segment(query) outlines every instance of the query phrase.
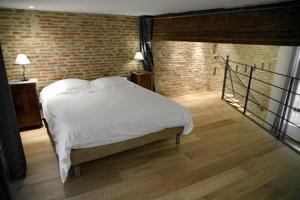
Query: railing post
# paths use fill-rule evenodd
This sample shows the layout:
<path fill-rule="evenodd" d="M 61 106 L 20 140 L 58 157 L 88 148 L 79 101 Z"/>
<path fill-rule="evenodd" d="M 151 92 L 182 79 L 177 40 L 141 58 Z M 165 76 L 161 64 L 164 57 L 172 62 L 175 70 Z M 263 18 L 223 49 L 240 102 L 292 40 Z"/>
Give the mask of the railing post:
<path fill-rule="evenodd" d="M 243 114 L 245 115 L 246 114 L 248 101 L 250 90 L 252 78 L 253 71 L 253 67 L 250 67 L 250 72 L 248 84 L 247 89 L 246 97 L 245 101 Z"/>
<path fill-rule="evenodd" d="M 293 88 L 294 81 L 294 77 L 291 77 L 291 81 L 290 81 L 288 89 L 287 94 L 284 105 L 284 109 L 283 109 L 281 121 L 279 125 L 279 129 L 278 127 L 279 133 L 277 134 L 277 138 L 280 139 L 282 138 L 282 131 L 283 133 L 282 129 L 284 125 L 283 125 L 288 106 L 290 100 L 290 96 Z"/>
<path fill-rule="evenodd" d="M 233 71 L 232 70 L 229 64 L 228 63 L 228 68 L 230 79 L 231 86 L 233 95 L 235 98 L 235 92 L 234 88 L 233 81 L 232 77 L 231 72 L 236 73 Z"/>
<path fill-rule="evenodd" d="M 229 56 L 228 55 L 225 62 L 224 77 L 223 84 L 222 93 L 222 97 L 220 98 L 224 99 L 225 90 L 226 86 L 227 73 L 229 60 Z"/>

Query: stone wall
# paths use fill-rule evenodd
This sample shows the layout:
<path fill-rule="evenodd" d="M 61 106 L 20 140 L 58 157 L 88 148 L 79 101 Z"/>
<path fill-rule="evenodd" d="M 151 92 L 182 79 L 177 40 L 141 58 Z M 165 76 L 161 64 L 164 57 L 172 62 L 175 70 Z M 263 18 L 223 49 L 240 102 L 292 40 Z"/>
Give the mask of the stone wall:
<path fill-rule="evenodd" d="M 138 30 L 138 17 L 92 14 L 86 14 L 22 10 L 8 9 L 0 9 L 0 42 L 1 42 L 9 80 L 23 78 L 20 66 L 14 64 L 17 53 L 23 53 L 27 55 L 32 63 L 28 65 L 28 78 L 38 78 L 39 83 L 37 88 L 40 90 L 45 86 L 57 80 L 70 77 L 75 77 L 85 79 L 92 79 L 104 76 L 119 75 L 129 75 L 131 71 L 136 70 L 137 62 L 131 59 L 138 48 L 139 37 Z"/>

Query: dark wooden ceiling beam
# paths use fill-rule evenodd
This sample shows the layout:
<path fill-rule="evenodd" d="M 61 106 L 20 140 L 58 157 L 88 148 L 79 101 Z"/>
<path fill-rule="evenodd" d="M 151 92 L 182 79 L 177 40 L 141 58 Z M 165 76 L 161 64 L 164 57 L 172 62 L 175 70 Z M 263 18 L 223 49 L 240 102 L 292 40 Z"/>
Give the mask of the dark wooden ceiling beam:
<path fill-rule="evenodd" d="M 201 42 L 228 43 L 255 44 L 278 45 L 300 46 L 300 2 L 293 1 L 293 2 L 251 7 L 226 10 L 223 9 L 218 11 L 214 10 L 189 13 L 174 15 L 175 14 L 169 15 L 158 16 L 154 18 L 153 35 L 154 40 L 194 41 Z"/>

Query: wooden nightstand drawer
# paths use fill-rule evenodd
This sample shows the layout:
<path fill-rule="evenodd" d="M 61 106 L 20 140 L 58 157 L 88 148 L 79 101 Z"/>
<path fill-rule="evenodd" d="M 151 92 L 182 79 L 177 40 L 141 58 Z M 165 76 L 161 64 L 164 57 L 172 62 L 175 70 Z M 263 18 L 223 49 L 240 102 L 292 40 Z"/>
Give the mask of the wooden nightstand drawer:
<path fill-rule="evenodd" d="M 34 79 L 32 80 L 21 82 L 14 82 L 10 83 L 10 87 L 11 93 L 13 99 L 15 110 L 17 117 L 18 121 L 18 125 L 20 129 L 25 128 L 27 128 L 35 126 L 42 126 L 42 123 L 40 114 L 39 103 L 36 88 L 36 80 Z"/>
<path fill-rule="evenodd" d="M 151 72 L 144 71 L 142 72 L 132 72 L 131 75 L 131 81 L 147 89 L 152 90 L 153 90 L 153 76 Z"/>

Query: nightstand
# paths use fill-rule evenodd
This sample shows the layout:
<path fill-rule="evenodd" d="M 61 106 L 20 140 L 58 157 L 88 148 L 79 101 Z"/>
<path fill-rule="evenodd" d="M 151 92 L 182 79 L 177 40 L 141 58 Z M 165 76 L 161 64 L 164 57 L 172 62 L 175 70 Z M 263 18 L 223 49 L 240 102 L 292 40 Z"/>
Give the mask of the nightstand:
<path fill-rule="evenodd" d="M 131 75 L 131 81 L 147 89 L 152 90 L 153 90 L 153 76 L 152 72 L 144 71 L 140 72 L 132 72 Z"/>
<path fill-rule="evenodd" d="M 20 129 L 28 128 L 33 127 L 41 127 L 42 123 L 39 106 L 39 102 L 36 88 L 37 80 L 38 79 L 31 79 L 27 81 L 10 81 L 10 87 L 11 93 L 15 108 L 16 116 L 17 114 L 18 125 Z"/>

